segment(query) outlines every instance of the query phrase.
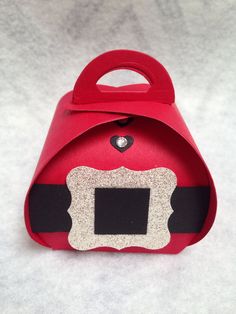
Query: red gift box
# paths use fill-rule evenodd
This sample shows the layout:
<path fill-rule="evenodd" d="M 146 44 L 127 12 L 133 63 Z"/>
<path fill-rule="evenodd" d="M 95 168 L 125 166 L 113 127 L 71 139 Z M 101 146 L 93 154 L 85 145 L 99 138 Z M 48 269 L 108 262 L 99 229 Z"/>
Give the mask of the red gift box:
<path fill-rule="evenodd" d="M 130 252 L 169 253 L 178 253 L 186 247 L 199 241 L 208 233 L 214 221 L 216 210 L 216 193 L 211 175 L 175 103 L 174 89 L 170 78 L 166 70 L 158 61 L 147 55 L 139 52 L 126 50 L 117 50 L 102 54 L 87 65 L 80 75 L 73 90 L 64 95 L 58 105 L 25 201 L 25 220 L 27 229 L 31 237 L 40 244 L 55 249 L 67 249 Z M 140 84 L 116 87 L 95 84 L 103 75 L 116 69 L 127 69 L 138 72 L 148 80 L 149 84 Z"/>

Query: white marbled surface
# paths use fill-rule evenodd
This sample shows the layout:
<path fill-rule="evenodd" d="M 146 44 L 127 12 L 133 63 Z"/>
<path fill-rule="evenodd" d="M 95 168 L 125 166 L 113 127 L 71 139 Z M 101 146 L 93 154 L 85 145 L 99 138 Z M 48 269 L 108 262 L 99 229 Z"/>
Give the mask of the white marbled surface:
<path fill-rule="evenodd" d="M 0 162 L 1 166 L 0 213 L 0 313 L 76 313 L 149 314 L 156 313 L 227 314 L 236 313 L 236 201 L 235 162 L 236 106 L 235 102 L 236 38 L 236 0 L 217 1 L 149 0 L 117 1 L 113 0 L 87 1 L 66 0 L 58 1 L 0 0 Z M 203 241 L 176 256 L 156 255 L 64 252 L 46 249 L 31 241 L 26 232 L 23 219 L 23 201 L 35 167 L 58 99 L 67 91 L 71 89 L 79 73 L 92 58 L 105 51 L 118 48 L 126 48 L 140 50 L 152 55 L 166 66 L 174 82 L 178 104 L 215 179 L 219 202 L 217 219 L 211 232 Z M 119 74 L 116 78 L 108 76 L 106 82 L 134 83 L 136 76 Z"/>

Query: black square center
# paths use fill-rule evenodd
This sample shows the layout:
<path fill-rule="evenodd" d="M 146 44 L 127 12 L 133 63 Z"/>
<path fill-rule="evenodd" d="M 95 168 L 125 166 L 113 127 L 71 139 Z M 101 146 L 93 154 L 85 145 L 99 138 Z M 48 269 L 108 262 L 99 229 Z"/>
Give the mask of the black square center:
<path fill-rule="evenodd" d="M 147 229 L 148 213 L 150 192 L 150 188 L 95 188 L 95 234 L 147 234 Z"/>

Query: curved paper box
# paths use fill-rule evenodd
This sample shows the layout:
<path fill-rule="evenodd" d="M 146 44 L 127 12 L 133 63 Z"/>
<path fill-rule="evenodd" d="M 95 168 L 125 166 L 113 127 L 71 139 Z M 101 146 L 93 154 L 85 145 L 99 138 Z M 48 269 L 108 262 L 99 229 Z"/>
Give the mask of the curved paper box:
<path fill-rule="evenodd" d="M 178 253 L 187 246 L 195 243 L 202 239 L 209 231 L 214 221 L 216 210 L 216 195 L 213 181 L 209 171 L 185 123 L 180 114 L 174 101 L 174 89 L 170 78 L 163 66 L 154 59 L 142 53 L 124 50 L 107 52 L 93 60 L 83 71 L 77 81 L 74 90 L 66 94 L 60 101 L 58 105 L 42 152 L 25 201 L 25 218 L 27 230 L 32 238 L 40 244 L 57 249 L 73 249 L 68 240 L 68 235 L 71 229 L 71 218 L 67 211 L 71 204 L 70 193 L 66 185 L 66 177 L 72 169 L 83 166 L 101 170 L 111 170 L 123 167 L 137 171 L 143 171 L 158 168 L 168 168 L 177 176 L 177 185 L 171 197 L 171 205 L 174 211 L 168 222 L 168 226 L 171 237 L 170 242 L 162 248 L 151 249 L 134 246 L 122 249 L 121 251 L 137 252 Z M 117 88 L 96 85 L 97 80 L 104 74 L 118 68 L 127 68 L 142 73 L 149 81 L 151 86 L 143 84 L 125 86 Z M 120 152 L 111 145 L 111 138 L 115 136 L 131 136 L 134 140 L 133 144 L 124 152 Z M 132 117 L 132 121 L 123 127 L 115 121 Z M 116 251 L 116 249 L 103 246 L 94 250 Z"/>

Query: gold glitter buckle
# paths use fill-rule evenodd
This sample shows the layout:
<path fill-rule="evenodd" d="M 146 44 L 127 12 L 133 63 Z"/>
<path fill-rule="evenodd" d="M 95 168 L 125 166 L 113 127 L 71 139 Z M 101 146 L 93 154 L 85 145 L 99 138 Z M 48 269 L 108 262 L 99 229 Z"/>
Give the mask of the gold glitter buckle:
<path fill-rule="evenodd" d="M 69 233 L 68 240 L 71 246 L 76 249 L 81 251 L 88 250 L 99 247 L 111 247 L 119 250 L 125 248 L 134 246 L 150 249 L 159 249 L 167 245 L 170 240 L 170 233 L 168 229 L 168 220 L 173 211 L 170 200 L 177 183 L 177 178 L 173 171 L 167 168 L 158 168 L 142 171 L 135 171 L 122 167 L 112 170 L 99 170 L 85 166 L 81 166 L 71 170 L 67 177 L 67 185 L 70 191 L 72 199 L 68 212 L 72 219 L 72 227 Z M 150 192 L 149 209 L 148 213 L 147 234 L 95 234 L 94 226 L 95 216 L 95 188 L 149 188 Z"/>

